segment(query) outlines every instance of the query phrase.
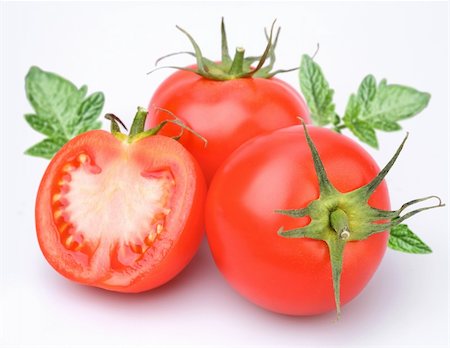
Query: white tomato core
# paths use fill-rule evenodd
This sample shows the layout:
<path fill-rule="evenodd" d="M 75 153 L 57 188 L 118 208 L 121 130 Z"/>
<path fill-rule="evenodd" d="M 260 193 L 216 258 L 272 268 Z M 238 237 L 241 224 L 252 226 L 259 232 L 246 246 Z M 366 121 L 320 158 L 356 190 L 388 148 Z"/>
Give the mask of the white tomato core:
<path fill-rule="evenodd" d="M 124 164 L 123 159 L 117 159 L 100 168 L 85 154 L 80 154 L 76 161 L 66 164 L 63 169 L 63 174 L 59 183 L 59 190 L 54 196 L 54 200 L 60 203 L 59 208 L 54 210 L 54 217 L 61 235 L 61 242 L 69 251 L 88 254 L 92 278 L 103 277 L 108 269 L 120 270 L 137 262 L 158 239 L 163 231 L 166 217 L 170 213 L 169 204 L 175 183 L 170 170 L 146 171 L 131 163 Z"/>

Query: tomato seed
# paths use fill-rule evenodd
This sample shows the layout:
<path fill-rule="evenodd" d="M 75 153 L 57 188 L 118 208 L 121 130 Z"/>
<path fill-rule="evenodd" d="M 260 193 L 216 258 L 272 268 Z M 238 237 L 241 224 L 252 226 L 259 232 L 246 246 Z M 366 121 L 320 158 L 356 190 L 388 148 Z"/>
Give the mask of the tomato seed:
<path fill-rule="evenodd" d="M 75 169 L 77 168 L 73 165 L 74 164 L 68 163 L 64 165 L 62 169 L 63 172 L 69 172 L 74 170 Z"/>
<path fill-rule="evenodd" d="M 78 157 L 78 161 L 83 164 L 89 161 L 89 157 L 85 154 L 80 154 Z"/>
<path fill-rule="evenodd" d="M 73 238 L 72 234 L 71 236 L 70 234 L 64 242 L 64 246 L 65 244 L 66 248 L 70 249 L 71 243 L 72 245 Z"/>
<path fill-rule="evenodd" d="M 157 234 L 153 231 L 145 238 L 144 242 L 149 246 L 151 246 L 156 238 L 157 236 Z"/>
<path fill-rule="evenodd" d="M 58 209 L 54 211 L 53 216 L 55 220 L 60 219 L 58 218 L 62 217 L 63 213 L 62 209 Z"/>
<path fill-rule="evenodd" d="M 142 254 L 144 251 L 144 249 L 142 245 L 140 244 L 131 244 L 130 242 L 130 247 L 133 252 L 137 254 Z"/>
<path fill-rule="evenodd" d="M 66 232 L 69 227 L 71 227 L 71 224 L 66 222 L 62 222 L 58 227 L 59 232 L 62 234 Z"/>
<path fill-rule="evenodd" d="M 59 193 L 55 194 L 54 193 L 52 200 L 53 203 L 55 203 L 59 202 L 61 198 L 61 194 Z"/>

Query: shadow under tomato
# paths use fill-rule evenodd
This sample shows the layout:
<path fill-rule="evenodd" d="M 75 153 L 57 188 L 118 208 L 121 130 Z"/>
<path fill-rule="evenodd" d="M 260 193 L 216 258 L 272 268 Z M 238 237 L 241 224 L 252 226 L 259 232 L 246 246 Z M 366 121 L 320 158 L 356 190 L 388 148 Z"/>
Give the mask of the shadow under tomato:
<path fill-rule="evenodd" d="M 65 300 L 72 302 L 72 306 L 83 307 L 88 310 L 77 311 L 77 316 L 83 316 L 92 311 L 102 312 L 106 315 L 124 314 L 139 318 L 148 318 L 152 316 L 170 315 L 168 313 L 191 311 L 195 303 L 197 312 L 209 316 L 216 311 L 211 309 L 228 312 L 225 316 L 240 316 L 245 323 L 249 319 L 253 320 L 255 324 L 275 321 L 287 331 L 304 330 L 308 328 L 314 332 L 316 327 L 326 327 L 331 330 L 323 335 L 333 337 L 338 334 L 335 330 L 341 330 L 349 326 L 355 328 L 359 327 L 363 333 L 369 316 L 371 322 L 376 318 L 381 321 L 385 315 L 390 313 L 389 307 L 395 308 L 392 302 L 396 301 L 405 289 L 401 284 L 393 284 L 393 280 L 396 279 L 399 271 L 395 265 L 382 265 L 365 290 L 352 301 L 343 307 L 340 321 L 336 319 L 336 313 L 331 311 L 320 315 L 300 317 L 274 313 L 259 307 L 242 297 L 226 282 L 216 267 L 205 239 L 199 250 L 189 265 L 172 280 L 160 287 L 146 292 L 134 294 L 118 293 L 97 288 L 76 284 L 65 279 L 54 272 L 49 278 L 50 271 L 46 269 L 45 281 L 50 281 L 54 292 L 63 293 Z"/>
<path fill-rule="evenodd" d="M 81 300 L 97 306 L 113 306 L 118 309 L 122 307 L 132 309 L 134 305 L 140 308 L 147 307 L 151 304 L 157 305 L 169 301 L 177 301 L 177 298 L 182 298 L 189 297 L 190 294 L 197 289 L 208 289 L 211 278 L 215 278 L 220 277 L 209 252 L 206 240 L 204 240 L 198 252 L 184 270 L 181 271 L 177 276 L 167 283 L 157 288 L 141 293 L 120 293 L 83 285 L 71 282 L 54 273 L 53 281 L 59 283 L 53 285 L 61 288 L 71 300 L 76 301 Z M 46 278 L 49 278 L 47 273 Z"/>

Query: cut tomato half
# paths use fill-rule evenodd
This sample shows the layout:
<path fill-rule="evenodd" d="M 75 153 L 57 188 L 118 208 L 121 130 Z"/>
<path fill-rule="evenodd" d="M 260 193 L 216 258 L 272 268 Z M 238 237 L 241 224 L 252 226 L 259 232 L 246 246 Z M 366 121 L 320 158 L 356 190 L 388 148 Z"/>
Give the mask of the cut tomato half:
<path fill-rule="evenodd" d="M 172 278 L 184 268 L 198 249 L 203 233 L 203 207 L 206 190 L 202 174 L 197 163 L 184 147 L 171 138 L 158 135 L 143 138 L 134 142 L 121 141 L 108 132 L 96 130 L 85 133 L 68 142 L 52 160 L 41 182 L 36 203 L 36 225 L 39 244 L 49 263 L 59 272 L 71 280 L 107 289 L 125 292 L 138 292 L 148 290 L 163 284 Z"/>

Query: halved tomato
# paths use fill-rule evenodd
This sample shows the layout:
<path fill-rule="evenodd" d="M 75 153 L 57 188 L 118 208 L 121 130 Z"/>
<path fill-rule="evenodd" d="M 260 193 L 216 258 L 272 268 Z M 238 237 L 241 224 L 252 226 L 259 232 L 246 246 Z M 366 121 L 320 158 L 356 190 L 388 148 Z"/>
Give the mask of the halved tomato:
<path fill-rule="evenodd" d="M 49 263 L 60 273 L 72 280 L 85 284 L 122 292 L 140 292 L 162 285 L 182 270 L 191 259 L 198 248 L 203 234 L 203 207 L 206 190 L 203 176 L 197 163 L 184 147 L 175 140 L 165 136 L 155 135 L 131 142 L 119 138 L 105 131 L 94 129 L 71 140 L 58 152 L 49 165 L 42 180 L 37 197 L 36 208 L 36 225 L 39 244 Z"/>

